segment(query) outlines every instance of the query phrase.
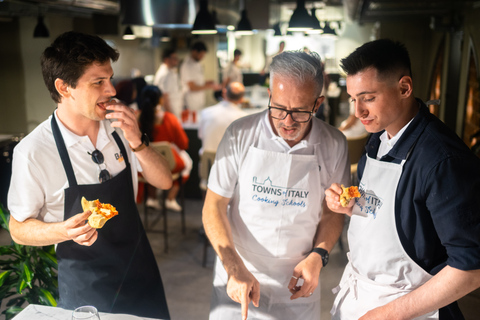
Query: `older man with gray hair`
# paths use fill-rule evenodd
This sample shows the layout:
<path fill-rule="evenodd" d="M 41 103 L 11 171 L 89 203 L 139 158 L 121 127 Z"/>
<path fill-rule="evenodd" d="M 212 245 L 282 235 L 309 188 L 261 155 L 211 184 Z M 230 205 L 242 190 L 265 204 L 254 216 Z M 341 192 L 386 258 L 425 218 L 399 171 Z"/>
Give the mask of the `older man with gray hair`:
<path fill-rule="evenodd" d="M 270 98 L 268 110 L 239 119 L 228 128 L 217 150 L 216 159 L 210 174 L 203 213 L 203 221 L 206 232 L 218 256 L 216 263 L 210 319 L 247 319 L 247 314 L 256 319 L 320 319 L 320 292 L 318 288 L 320 271 L 328 263 L 328 255 L 340 235 L 343 225 L 343 217 L 331 212 L 324 203 L 324 192 L 332 181 L 339 180 L 347 186 L 350 174 L 346 140 L 340 131 L 312 116 L 325 98 L 321 94 L 323 83 L 323 71 L 320 57 L 315 53 L 306 53 L 302 51 L 286 51 L 275 56 L 271 65 Z M 248 309 L 250 301 L 256 308 Z"/>

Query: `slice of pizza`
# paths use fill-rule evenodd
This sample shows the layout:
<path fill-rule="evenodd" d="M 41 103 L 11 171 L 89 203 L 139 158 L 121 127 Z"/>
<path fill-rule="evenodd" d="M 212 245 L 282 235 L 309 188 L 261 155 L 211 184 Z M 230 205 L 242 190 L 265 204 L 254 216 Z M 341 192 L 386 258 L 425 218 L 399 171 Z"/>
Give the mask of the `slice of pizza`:
<path fill-rule="evenodd" d="M 82 207 L 85 213 L 87 210 L 91 211 L 91 215 L 89 216 L 88 221 L 89 225 L 94 228 L 102 228 L 107 221 L 118 214 L 116 208 L 110 204 L 105 204 L 101 203 L 97 198 L 97 200 L 89 201 L 84 197 L 82 197 L 81 202 Z"/>
<path fill-rule="evenodd" d="M 347 188 L 342 185 L 341 186 L 343 190 L 342 194 L 340 196 L 340 204 L 344 207 L 348 206 L 349 203 L 351 199 L 356 198 L 361 196 L 358 190 L 358 187 L 356 186 L 352 186 Z"/>

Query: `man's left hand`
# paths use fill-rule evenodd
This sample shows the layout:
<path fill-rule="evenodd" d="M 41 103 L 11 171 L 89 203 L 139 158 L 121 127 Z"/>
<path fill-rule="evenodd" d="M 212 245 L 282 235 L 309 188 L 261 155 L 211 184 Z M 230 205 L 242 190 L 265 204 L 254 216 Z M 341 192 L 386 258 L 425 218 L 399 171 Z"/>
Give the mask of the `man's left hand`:
<path fill-rule="evenodd" d="M 288 288 L 292 295 L 290 298 L 292 300 L 302 297 L 306 298 L 311 296 L 318 285 L 320 272 L 323 265 L 322 262 L 321 256 L 315 253 L 312 253 L 303 260 L 294 268 L 293 275 L 289 283 Z M 301 286 L 296 285 L 301 277 L 304 281 Z"/>
<path fill-rule="evenodd" d="M 114 112 L 105 114 L 107 119 L 117 119 L 111 123 L 111 126 L 120 128 L 123 131 L 125 139 L 129 142 L 130 146 L 135 147 L 133 148 L 140 146 L 142 142 L 141 137 L 141 131 L 140 131 L 136 115 L 132 109 L 119 102 L 118 103 L 115 99 L 107 104 L 107 110 L 113 110 Z"/>

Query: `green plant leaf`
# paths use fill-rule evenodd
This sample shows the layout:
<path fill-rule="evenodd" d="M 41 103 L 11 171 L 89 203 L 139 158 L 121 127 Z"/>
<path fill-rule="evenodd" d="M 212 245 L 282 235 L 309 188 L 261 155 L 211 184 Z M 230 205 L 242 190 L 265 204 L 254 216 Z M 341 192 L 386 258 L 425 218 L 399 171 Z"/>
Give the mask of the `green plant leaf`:
<path fill-rule="evenodd" d="M 12 246 L 0 246 L 0 255 L 7 255 L 12 253 L 13 251 L 14 250 L 10 247 Z"/>
<path fill-rule="evenodd" d="M 39 257 L 51 267 L 55 269 L 58 269 L 58 263 L 56 257 L 48 252 L 44 251 L 38 251 L 38 253 Z"/>
<path fill-rule="evenodd" d="M 0 274 L 0 287 L 3 286 L 3 285 L 5 281 L 8 277 L 12 271 L 10 269 L 9 271 L 5 271 L 1 273 Z"/>
<path fill-rule="evenodd" d="M 0 204 L 0 219 L 1 217 L 0 223 L 3 228 L 9 231 L 8 220 L 7 215 L 9 214 L 6 214 L 6 210 L 4 210 L 3 205 Z"/>
<path fill-rule="evenodd" d="M 40 290 L 42 294 L 39 295 L 40 301 L 41 299 L 44 303 L 45 301 L 45 305 L 49 305 L 55 307 L 57 306 L 57 303 L 52 294 L 48 291 L 46 289 L 40 288 Z"/>
<path fill-rule="evenodd" d="M 22 294 L 22 292 L 27 286 L 27 282 L 26 284 L 25 280 L 22 279 L 18 286 L 17 291 L 17 293 Z"/>

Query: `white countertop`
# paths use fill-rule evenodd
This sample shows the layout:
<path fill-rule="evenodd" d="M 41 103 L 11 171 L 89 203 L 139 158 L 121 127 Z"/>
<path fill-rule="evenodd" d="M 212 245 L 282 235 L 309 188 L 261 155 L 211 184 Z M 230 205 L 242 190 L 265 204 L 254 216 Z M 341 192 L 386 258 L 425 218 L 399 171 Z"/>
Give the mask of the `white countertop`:
<path fill-rule="evenodd" d="M 40 305 L 30 304 L 21 312 L 12 319 L 17 320 L 71 320 L 72 316 L 72 310 L 68 310 L 56 307 L 52 307 Z M 99 314 L 101 320 L 161 320 L 159 319 L 147 318 L 139 317 L 131 315 L 123 314 L 112 314 L 100 312 Z"/>

